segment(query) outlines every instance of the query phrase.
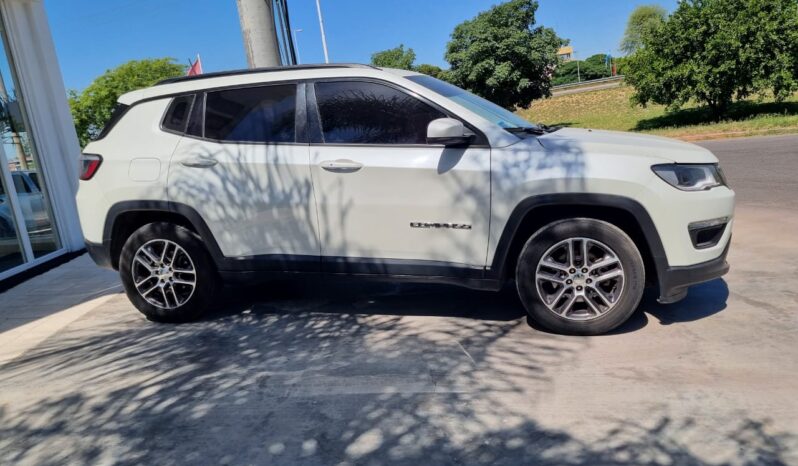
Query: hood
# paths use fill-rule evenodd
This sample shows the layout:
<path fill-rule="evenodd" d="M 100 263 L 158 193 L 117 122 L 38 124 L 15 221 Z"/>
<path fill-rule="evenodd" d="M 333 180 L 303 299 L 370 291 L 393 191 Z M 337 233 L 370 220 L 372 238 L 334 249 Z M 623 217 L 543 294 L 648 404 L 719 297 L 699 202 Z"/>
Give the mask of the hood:
<path fill-rule="evenodd" d="M 555 150 L 560 147 L 571 151 L 578 150 L 584 153 L 608 153 L 618 155 L 645 156 L 657 158 L 676 163 L 718 163 L 717 158 L 708 150 L 694 144 L 668 138 L 635 133 L 571 128 L 564 128 L 557 131 L 538 137 L 538 141 L 548 150 Z"/>

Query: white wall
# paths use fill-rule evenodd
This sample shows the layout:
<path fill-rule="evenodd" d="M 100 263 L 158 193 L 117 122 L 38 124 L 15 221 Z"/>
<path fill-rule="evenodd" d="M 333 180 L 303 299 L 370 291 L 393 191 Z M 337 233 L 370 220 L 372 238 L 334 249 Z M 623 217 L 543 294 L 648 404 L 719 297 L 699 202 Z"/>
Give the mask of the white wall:
<path fill-rule="evenodd" d="M 40 171 L 50 195 L 56 222 L 62 243 L 68 250 L 74 251 L 83 247 L 83 236 L 80 229 L 75 201 L 78 184 L 80 148 L 69 109 L 64 85 L 44 7 L 43 0 L 0 0 L 0 7 L 16 72 L 37 154 L 41 163 Z"/>

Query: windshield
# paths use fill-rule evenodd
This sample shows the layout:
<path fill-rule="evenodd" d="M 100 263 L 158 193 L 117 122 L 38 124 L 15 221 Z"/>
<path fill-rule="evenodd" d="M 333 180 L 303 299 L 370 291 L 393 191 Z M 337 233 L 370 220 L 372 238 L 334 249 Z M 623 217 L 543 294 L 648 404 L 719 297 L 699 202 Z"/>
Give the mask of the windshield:
<path fill-rule="evenodd" d="M 452 100 L 462 106 L 497 125 L 507 130 L 522 128 L 536 128 L 536 126 L 513 113 L 485 99 L 453 85 L 429 76 L 423 75 L 413 75 L 406 78 Z"/>

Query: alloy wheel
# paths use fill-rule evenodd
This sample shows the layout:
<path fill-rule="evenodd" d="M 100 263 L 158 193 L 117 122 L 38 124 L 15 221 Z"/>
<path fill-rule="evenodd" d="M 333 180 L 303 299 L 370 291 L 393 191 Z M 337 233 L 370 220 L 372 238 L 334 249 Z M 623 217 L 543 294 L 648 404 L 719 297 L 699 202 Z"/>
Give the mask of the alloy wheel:
<path fill-rule="evenodd" d="M 583 321 L 598 318 L 614 308 L 622 295 L 625 282 L 625 273 L 618 255 L 606 244 L 589 238 L 577 237 L 560 241 L 545 252 L 538 263 L 535 276 L 536 286 L 540 297 L 546 307 L 556 314 L 566 319 Z"/>
<path fill-rule="evenodd" d="M 135 253 L 131 269 L 132 278 L 137 291 L 149 304 L 164 309 L 175 309 L 186 303 L 192 296 L 196 288 L 196 279 L 197 273 L 190 256 L 183 248 L 173 241 L 162 239 L 155 239 L 144 244 Z"/>

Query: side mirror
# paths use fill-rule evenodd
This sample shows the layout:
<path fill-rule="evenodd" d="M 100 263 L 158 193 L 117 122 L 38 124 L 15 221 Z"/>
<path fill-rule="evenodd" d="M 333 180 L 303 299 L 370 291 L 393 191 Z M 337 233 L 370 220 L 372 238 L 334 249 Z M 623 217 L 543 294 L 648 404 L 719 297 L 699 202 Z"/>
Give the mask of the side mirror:
<path fill-rule="evenodd" d="M 446 146 L 456 146 L 467 145 L 474 138 L 474 134 L 467 130 L 462 122 L 458 120 L 450 118 L 440 118 L 430 122 L 427 129 L 427 144 L 442 144 Z"/>

